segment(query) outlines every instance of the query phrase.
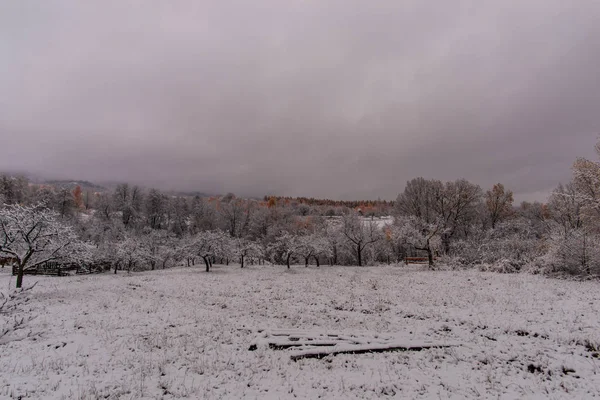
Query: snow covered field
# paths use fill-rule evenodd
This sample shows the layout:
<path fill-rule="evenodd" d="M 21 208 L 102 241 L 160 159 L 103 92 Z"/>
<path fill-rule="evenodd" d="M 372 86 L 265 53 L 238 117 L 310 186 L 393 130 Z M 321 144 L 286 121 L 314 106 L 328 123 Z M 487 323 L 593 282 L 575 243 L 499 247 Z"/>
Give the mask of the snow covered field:
<path fill-rule="evenodd" d="M 596 347 L 600 344 L 600 288 L 598 282 L 569 282 L 528 275 L 505 275 L 476 272 L 430 272 L 417 267 L 294 267 L 289 271 L 280 266 L 237 268 L 217 265 L 210 274 L 197 267 L 131 274 L 43 278 L 26 276 L 25 286 L 40 280 L 24 309 L 37 317 L 28 325 L 39 337 L 0 346 L 0 398 L 88 399 L 255 398 L 332 398 L 339 399 L 392 397 L 401 398 L 537 398 L 541 399 L 584 398 L 600 397 L 600 361 Z M 411 341 L 432 340 L 462 343 L 457 347 L 409 352 L 350 355 L 292 361 L 287 350 L 248 350 L 259 328 L 292 328 L 316 331 L 391 333 Z M 15 282 L 6 269 L 0 271 L 0 290 L 5 293 Z"/>

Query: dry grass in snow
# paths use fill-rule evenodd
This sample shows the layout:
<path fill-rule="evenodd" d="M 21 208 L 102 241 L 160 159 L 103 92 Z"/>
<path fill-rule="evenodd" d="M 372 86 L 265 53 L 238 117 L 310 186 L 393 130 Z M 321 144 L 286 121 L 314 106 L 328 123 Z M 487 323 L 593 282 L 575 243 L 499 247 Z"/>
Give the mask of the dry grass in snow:
<path fill-rule="evenodd" d="M 39 281 L 21 310 L 36 317 L 27 327 L 34 336 L 0 346 L 0 398 L 88 399 L 259 398 L 424 398 L 529 398 L 550 399 L 599 397 L 600 393 L 600 361 L 597 348 L 600 344 L 600 289 L 597 282 L 569 282 L 528 275 L 505 275 L 476 272 L 429 272 L 416 267 L 294 267 L 290 270 L 276 266 L 244 268 L 219 266 L 206 274 L 201 266 L 143 273 L 55 278 L 26 277 L 26 285 Z M 411 341 L 432 340 L 462 343 L 457 347 L 408 352 L 349 355 L 292 361 L 288 352 L 262 348 L 248 352 L 258 329 L 290 328 L 314 331 L 390 333 Z M 3 271 L 0 275 L 0 289 L 6 294 L 15 280 Z"/>

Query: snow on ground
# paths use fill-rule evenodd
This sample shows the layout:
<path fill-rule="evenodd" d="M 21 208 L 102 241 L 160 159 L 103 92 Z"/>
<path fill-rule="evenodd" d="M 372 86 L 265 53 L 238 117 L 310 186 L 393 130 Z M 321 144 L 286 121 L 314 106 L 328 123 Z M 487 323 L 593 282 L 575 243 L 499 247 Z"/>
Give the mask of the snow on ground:
<path fill-rule="evenodd" d="M 379 217 L 378 218 L 372 217 L 362 217 L 361 219 L 364 224 L 367 224 L 372 223 L 380 229 L 385 227 L 387 225 L 392 225 L 394 221 L 393 217 Z"/>
<path fill-rule="evenodd" d="M 25 277 L 26 285 L 39 280 L 25 309 L 38 317 L 29 325 L 40 337 L 0 346 L 0 398 L 88 399 L 257 398 L 263 399 L 320 398 L 348 399 L 359 398 L 521 398 L 536 399 L 591 398 L 600 396 L 600 360 L 593 347 L 600 342 L 600 291 L 598 282 L 569 282 L 528 275 L 504 275 L 474 271 L 434 272 L 415 267 L 294 267 L 289 271 L 279 266 L 239 268 L 218 266 L 210 274 L 197 267 L 131 274 L 63 277 Z M 291 361 L 288 352 L 262 348 L 248 352 L 259 328 L 289 328 L 319 331 L 391 333 L 409 339 L 461 342 L 459 347 L 408 352 L 350 355 Z M 15 280 L 4 271 L 0 272 L 0 290 L 5 291 Z"/>

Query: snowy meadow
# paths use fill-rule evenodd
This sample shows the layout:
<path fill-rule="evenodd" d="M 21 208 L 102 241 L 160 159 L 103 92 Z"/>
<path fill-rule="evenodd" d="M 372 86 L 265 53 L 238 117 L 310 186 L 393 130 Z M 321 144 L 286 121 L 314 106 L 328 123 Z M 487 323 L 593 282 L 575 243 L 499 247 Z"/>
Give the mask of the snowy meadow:
<path fill-rule="evenodd" d="M 88 399 L 263 398 L 283 399 L 300 398 L 526 398 L 533 399 L 592 398 L 600 395 L 600 303 L 597 281 L 564 281 L 526 274 L 502 274 L 474 271 L 430 271 L 424 266 L 353 267 L 253 266 L 215 265 L 209 273 L 200 265 L 156 271 L 62 277 L 28 277 L 26 286 L 38 282 L 19 302 L 14 316 L 33 316 L 21 331 L 21 338 L 0 346 L 0 398 Z M 261 347 L 249 352 L 261 329 L 291 329 L 324 332 L 392 334 L 407 342 L 428 340 L 459 344 L 454 347 L 370 354 L 348 354 L 292 361 L 289 351 Z M 0 289 L 6 295 L 15 285 L 7 267 L 0 272 Z"/>

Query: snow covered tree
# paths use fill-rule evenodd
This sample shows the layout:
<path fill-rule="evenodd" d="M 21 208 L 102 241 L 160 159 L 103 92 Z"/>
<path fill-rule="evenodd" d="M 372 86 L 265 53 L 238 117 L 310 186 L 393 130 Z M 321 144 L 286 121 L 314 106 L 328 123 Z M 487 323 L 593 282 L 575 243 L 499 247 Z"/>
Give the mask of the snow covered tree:
<path fill-rule="evenodd" d="M 552 272 L 564 272 L 574 275 L 600 275 L 600 237 L 596 234 L 591 233 L 583 226 L 576 229 L 571 229 L 565 233 L 564 226 L 555 224 L 553 229 L 551 229 L 548 240 L 549 246 L 549 251 L 547 255 L 544 259 L 546 265 L 550 267 Z"/>
<path fill-rule="evenodd" d="M 306 268 L 307 267 L 311 258 L 315 259 L 317 266 L 321 265 L 318 258 L 322 256 L 330 258 L 332 254 L 330 245 L 326 238 L 322 235 L 318 233 L 312 233 L 299 236 L 297 236 L 297 254 L 300 255 L 304 260 Z"/>
<path fill-rule="evenodd" d="M 353 249 L 356 260 L 358 266 L 362 266 L 364 261 L 363 254 L 366 247 L 378 241 L 382 238 L 382 232 L 373 221 L 362 221 L 356 213 L 350 213 L 342 217 L 342 233 Z"/>
<path fill-rule="evenodd" d="M 190 223 L 189 230 L 193 234 L 203 231 L 216 229 L 217 225 L 217 217 L 215 209 L 210 203 L 198 196 L 196 196 L 192 199 L 191 208 Z"/>
<path fill-rule="evenodd" d="M 498 183 L 493 186 L 493 188 L 485 193 L 485 201 L 488 213 L 489 220 L 491 224 L 492 229 L 495 228 L 496 224 L 503 221 L 514 213 L 513 208 L 513 192 L 509 190 L 506 190 L 502 184 Z"/>
<path fill-rule="evenodd" d="M 31 192 L 30 204 L 42 204 L 50 208 L 54 208 L 57 203 L 56 199 L 57 195 L 54 189 L 46 186 L 33 186 Z"/>
<path fill-rule="evenodd" d="M 16 259 L 18 269 L 16 287 L 21 289 L 23 280 L 24 271 L 50 261 L 56 261 L 69 258 L 71 250 L 80 244 L 79 240 L 72 227 L 61 222 L 57 213 L 44 207 L 12 205 L 0 210 L 0 254 L 6 255 Z"/>
<path fill-rule="evenodd" d="M 158 230 L 147 227 L 143 231 L 143 235 L 139 237 L 139 238 L 142 243 L 144 248 L 148 250 L 149 255 L 146 259 L 150 262 L 151 270 L 155 270 L 158 264 L 164 269 L 167 263 L 175 257 L 175 251 L 174 253 L 175 244 L 174 235 L 166 230 Z"/>
<path fill-rule="evenodd" d="M 482 192 L 480 187 L 464 179 L 460 179 L 453 182 L 447 182 L 437 201 L 436 206 L 438 216 L 436 222 L 441 224 L 441 229 L 440 234 L 444 253 L 448 254 L 450 251 L 451 240 L 461 236 L 467 235 L 469 230 L 476 220 L 482 196 Z"/>
<path fill-rule="evenodd" d="M 587 200 L 586 195 L 582 196 L 575 184 L 571 183 L 564 186 L 561 184 L 554 190 L 549 199 L 548 207 L 551 223 L 547 224 L 547 232 L 549 247 L 548 255 L 544 259 L 553 272 L 566 272 L 570 274 L 585 274 L 589 275 L 600 272 L 600 250 L 597 226 L 595 222 L 593 209 L 586 209 Z M 585 211 L 592 213 L 586 215 Z"/>
<path fill-rule="evenodd" d="M 333 219 L 328 221 L 327 226 L 326 224 L 324 235 L 328 243 L 330 251 L 330 265 L 338 265 L 340 260 L 340 253 L 343 253 L 344 246 L 347 241 L 345 237 L 342 232 L 341 226 L 341 220 L 337 219 Z"/>
<path fill-rule="evenodd" d="M 213 264 L 213 258 L 228 255 L 228 250 L 226 246 L 228 245 L 228 236 L 221 231 L 216 230 L 214 231 L 206 231 L 200 232 L 192 237 L 186 248 L 186 252 L 191 255 L 200 257 L 204 260 L 206 268 L 206 272 L 209 272 Z"/>
<path fill-rule="evenodd" d="M 218 204 L 218 211 L 223 223 L 225 230 L 228 231 L 231 237 L 242 237 L 247 232 L 251 219 L 254 206 L 252 202 L 237 198 L 233 195 L 229 194 L 222 199 Z"/>
<path fill-rule="evenodd" d="M 302 244 L 297 235 L 294 235 L 284 231 L 276 238 L 274 242 L 270 244 L 268 251 L 271 255 L 272 262 L 279 260 L 283 260 L 289 269 L 291 265 L 291 261 L 293 257 L 299 254 Z"/>
<path fill-rule="evenodd" d="M 114 272 L 116 275 L 118 266 L 130 272 L 138 270 L 144 265 L 150 265 L 154 259 L 154 257 L 148 244 L 142 240 L 139 236 L 129 233 L 127 233 L 123 239 L 116 244 L 116 256 L 117 260 L 114 266 Z"/>
<path fill-rule="evenodd" d="M 188 230 L 189 210 L 188 203 L 184 197 L 178 197 L 171 201 L 171 206 L 173 218 L 171 224 L 171 231 L 180 238 Z"/>
<path fill-rule="evenodd" d="M 101 193 L 96 197 L 95 202 L 96 216 L 101 219 L 105 221 L 111 220 L 114 211 L 114 198 L 107 193 Z"/>
<path fill-rule="evenodd" d="M 532 203 L 528 202 L 522 202 L 517 210 L 520 219 L 525 220 L 529 222 L 533 231 L 538 238 L 541 238 L 548 230 L 548 223 L 550 219 L 550 211 L 548 205 L 536 201 Z"/>
<path fill-rule="evenodd" d="M 4 175 L 0 175 L 0 196 L 2 200 L 2 204 L 14 204 L 16 199 L 14 183 L 12 177 L 2 174 Z"/>
<path fill-rule="evenodd" d="M 160 229 L 164 228 L 166 210 L 168 202 L 168 198 L 156 189 L 151 189 L 145 198 L 145 211 L 147 220 L 149 225 L 151 229 Z"/>
<path fill-rule="evenodd" d="M 66 218 L 71 216 L 76 207 L 75 200 L 71 191 L 67 188 L 60 188 L 57 195 L 57 203 L 56 208 L 61 218 Z"/>
<path fill-rule="evenodd" d="M 437 203 L 442 196 L 441 194 L 444 189 L 443 183 L 438 180 L 428 180 L 420 177 L 408 181 L 403 192 L 399 194 L 395 203 L 395 210 L 397 215 L 404 216 L 413 216 L 422 220 L 426 223 L 432 223 L 438 218 L 438 210 Z"/>
<path fill-rule="evenodd" d="M 427 223 L 423 219 L 412 216 L 407 217 L 400 217 L 396 219 L 393 231 L 394 241 L 399 244 L 403 244 L 408 245 L 417 250 L 424 251 L 427 253 L 429 267 L 432 268 L 434 264 L 434 254 L 440 245 L 440 232 L 444 224 L 440 220 Z"/>
<path fill-rule="evenodd" d="M 424 226 L 435 235 L 439 235 L 442 241 L 444 253 L 449 253 L 451 240 L 466 235 L 477 218 L 482 196 L 480 187 L 463 179 L 445 183 L 437 180 L 427 180 L 423 178 L 417 178 L 408 182 L 404 191 L 398 197 L 396 203 L 396 212 L 398 216 L 413 216 L 419 219 Z"/>
<path fill-rule="evenodd" d="M 273 225 L 275 218 L 276 213 L 274 209 L 269 208 L 265 207 L 261 207 L 256 209 L 252 214 L 249 223 L 249 236 L 255 239 L 264 238 L 268 235 L 270 227 Z"/>
<path fill-rule="evenodd" d="M 78 184 L 73 190 L 72 192 L 73 200 L 75 208 L 80 210 L 84 208 L 84 202 L 83 193 L 81 188 Z"/>
<path fill-rule="evenodd" d="M 125 227 L 129 227 L 138 217 L 142 209 L 143 200 L 142 196 L 142 192 L 140 188 L 136 186 L 131 187 L 127 184 L 119 184 L 115 190 L 113 197 L 114 202 L 113 203 L 117 211 L 121 213 L 122 222 Z"/>
<path fill-rule="evenodd" d="M 405 253 L 404 249 L 398 241 L 396 240 L 393 227 L 389 226 L 383 227 L 383 239 L 375 244 L 375 248 L 374 250 L 378 261 L 384 262 L 388 264 L 392 262 L 400 262 L 401 258 Z"/>
<path fill-rule="evenodd" d="M 259 259 L 264 257 L 264 250 L 262 246 L 258 243 L 244 238 L 232 238 L 232 242 L 234 254 L 240 259 L 241 268 L 244 268 L 246 258 L 252 258 Z"/>
<path fill-rule="evenodd" d="M 590 224 L 596 225 L 600 226 L 600 162 L 580 158 L 575 161 L 573 168 L 573 184 L 578 200 L 582 206 L 582 210 L 583 218 Z M 596 151 L 600 156 L 600 141 L 596 145 Z"/>
<path fill-rule="evenodd" d="M 579 229 L 583 226 L 582 211 L 582 203 L 580 198 L 577 193 L 575 186 L 571 183 L 564 186 L 561 184 L 557 187 L 549 197 L 548 206 L 550 217 L 553 221 L 561 227 L 565 237 L 570 231 Z"/>
<path fill-rule="evenodd" d="M 6 175 L 2 174 L 4 175 L 0 175 L 0 197 L 2 201 L 0 204 L 23 204 L 27 195 L 28 184 L 28 180 L 24 177 L 20 176 L 15 177 Z"/>

